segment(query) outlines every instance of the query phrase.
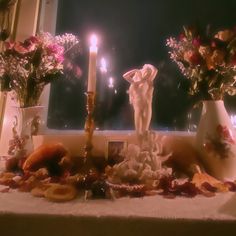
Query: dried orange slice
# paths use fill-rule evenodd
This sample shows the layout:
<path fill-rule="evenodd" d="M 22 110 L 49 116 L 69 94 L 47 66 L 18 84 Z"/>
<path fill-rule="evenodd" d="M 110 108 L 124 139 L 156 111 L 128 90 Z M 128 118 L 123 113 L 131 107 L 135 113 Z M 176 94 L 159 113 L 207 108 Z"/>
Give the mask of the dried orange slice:
<path fill-rule="evenodd" d="M 196 187 L 200 188 L 201 189 L 203 184 L 205 183 L 209 183 L 209 184 L 217 189 L 217 192 L 226 192 L 228 191 L 228 187 L 222 182 L 211 176 L 206 173 L 195 173 L 192 179 L 192 183 L 194 183 Z"/>
<path fill-rule="evenodd" d="M 48 200 L 56 202 L 62 202 L 69 201 L 75 199 L 77 195 L 77 191 L 76 188 L 71 185 L 53 184 L 45 191 L 45 196 Z"/>
<path fill-rule="evenodd" d="M 41 185 L 40 185 L 36 187 L 31 190 L 31 194 L 36 197 L 45 197 L 45 193 L 48 188 L 52 186 L 49 184 L 43 184 Z"/>

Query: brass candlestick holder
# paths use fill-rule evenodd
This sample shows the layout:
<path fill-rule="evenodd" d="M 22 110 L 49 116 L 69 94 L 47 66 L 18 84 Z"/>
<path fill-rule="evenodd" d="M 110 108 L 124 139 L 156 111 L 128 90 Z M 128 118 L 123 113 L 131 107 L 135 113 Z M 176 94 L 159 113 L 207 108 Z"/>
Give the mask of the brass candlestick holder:
<path fill-rule="evenodd" d="M 94 129 L 95 129 L 94 118 L 95 99 L 95 93 L 93 92 L 88 92 L 86 93 L 87 99 L 86 109 L 87 111 L 87 115 L 84 128 L 86 137 L 85 151 L 84 156 L 84 160 L 85 164 L 90 165 L 91 163 L 91 159 L 92 155 L 91 154 L 93 147 L 92 141 Z"/>

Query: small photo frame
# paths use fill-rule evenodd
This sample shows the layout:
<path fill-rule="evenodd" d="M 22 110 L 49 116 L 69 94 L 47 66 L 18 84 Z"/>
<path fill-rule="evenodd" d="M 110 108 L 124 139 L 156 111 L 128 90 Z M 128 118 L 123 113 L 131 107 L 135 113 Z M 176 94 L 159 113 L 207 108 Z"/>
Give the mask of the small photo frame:
<path fill-rule="evenodd" d="M 109 166 L 110 164 L 111 166 L 120 162 L 123 161 L 124 157 L 121 155 L 121 151 L 127 147 L 127 141 L 125 140 L 108 140 L 106 144 L 106 158 L 108 162 Z"/>

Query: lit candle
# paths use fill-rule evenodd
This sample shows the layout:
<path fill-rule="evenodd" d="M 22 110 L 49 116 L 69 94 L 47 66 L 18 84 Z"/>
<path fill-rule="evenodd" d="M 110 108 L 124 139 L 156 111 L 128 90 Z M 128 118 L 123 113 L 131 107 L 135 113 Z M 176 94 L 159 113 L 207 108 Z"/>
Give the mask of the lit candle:
<path fill-rule="evenodd" d="M 92 35 L 90 39 L 90 43 L 91 43 L 90 47 L 89 62 L 88 80 L 88 86 L 87 91 L 90 92 L 95 92 L 96 90 L 96 69 L 97 51 L 97 39 L 96 35 Z"/>

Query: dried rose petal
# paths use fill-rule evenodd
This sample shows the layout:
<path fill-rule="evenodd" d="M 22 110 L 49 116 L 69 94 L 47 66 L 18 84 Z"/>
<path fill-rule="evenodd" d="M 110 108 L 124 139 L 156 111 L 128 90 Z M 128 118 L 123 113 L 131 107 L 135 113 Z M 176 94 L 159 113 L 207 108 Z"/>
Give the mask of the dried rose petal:
<path fill-rule="evenodd" d="M 201 186 L 201 188 L 202 188 L 210 192 L 214 192 L 213 193 L 217 192 L 217 188 L 213 186 L 209 183 L 208 182 L 204 182 Z"/>
<path fill-rule="evenodd" d="M 172 177 L 174 176 L 168 176 L 170 177 L 165 177 L 161 178 L 159 183 L 158 188 L 162 189 L 163 190 L 160 194 L 168 198 L 173 198 L 173 194 L 175 196 L 177 196 L 193 197 L 200 193 L 200 190 L 192 183 L 188 181 L 182 184 L 180 184 Z"/>
<path fill-rule="evenodd" d="M 157 187 L 159 189 L 168 190 L 172 188 L 172 181 L 175 179 L 171 176 L 162 176 L 164 177 L 160 178 L 159 183 Z"/>
<path fill-rule="evenodd" d="M 228 187 L 229 191 L 236 192 L 236 184 L 235 183 L 231 181 L 227 181 L 226 183 L 225 181 L 225 185 Z"/>
<path fill-rule="evenodd" d="M 0 193 L 8 193 L 10 189 L 9 187 L 5 187 L 5 188 L 0 189 Z"/>
<path fill-rule="evenodd" d="M 182 196 L 190 197 L 194 197 L 199 193 L 199 189 L 192 183 L 190 182 L 186 182 L 183 184 L 178 186 L 178 187 L 180 190 L 180 192 Z"/>

